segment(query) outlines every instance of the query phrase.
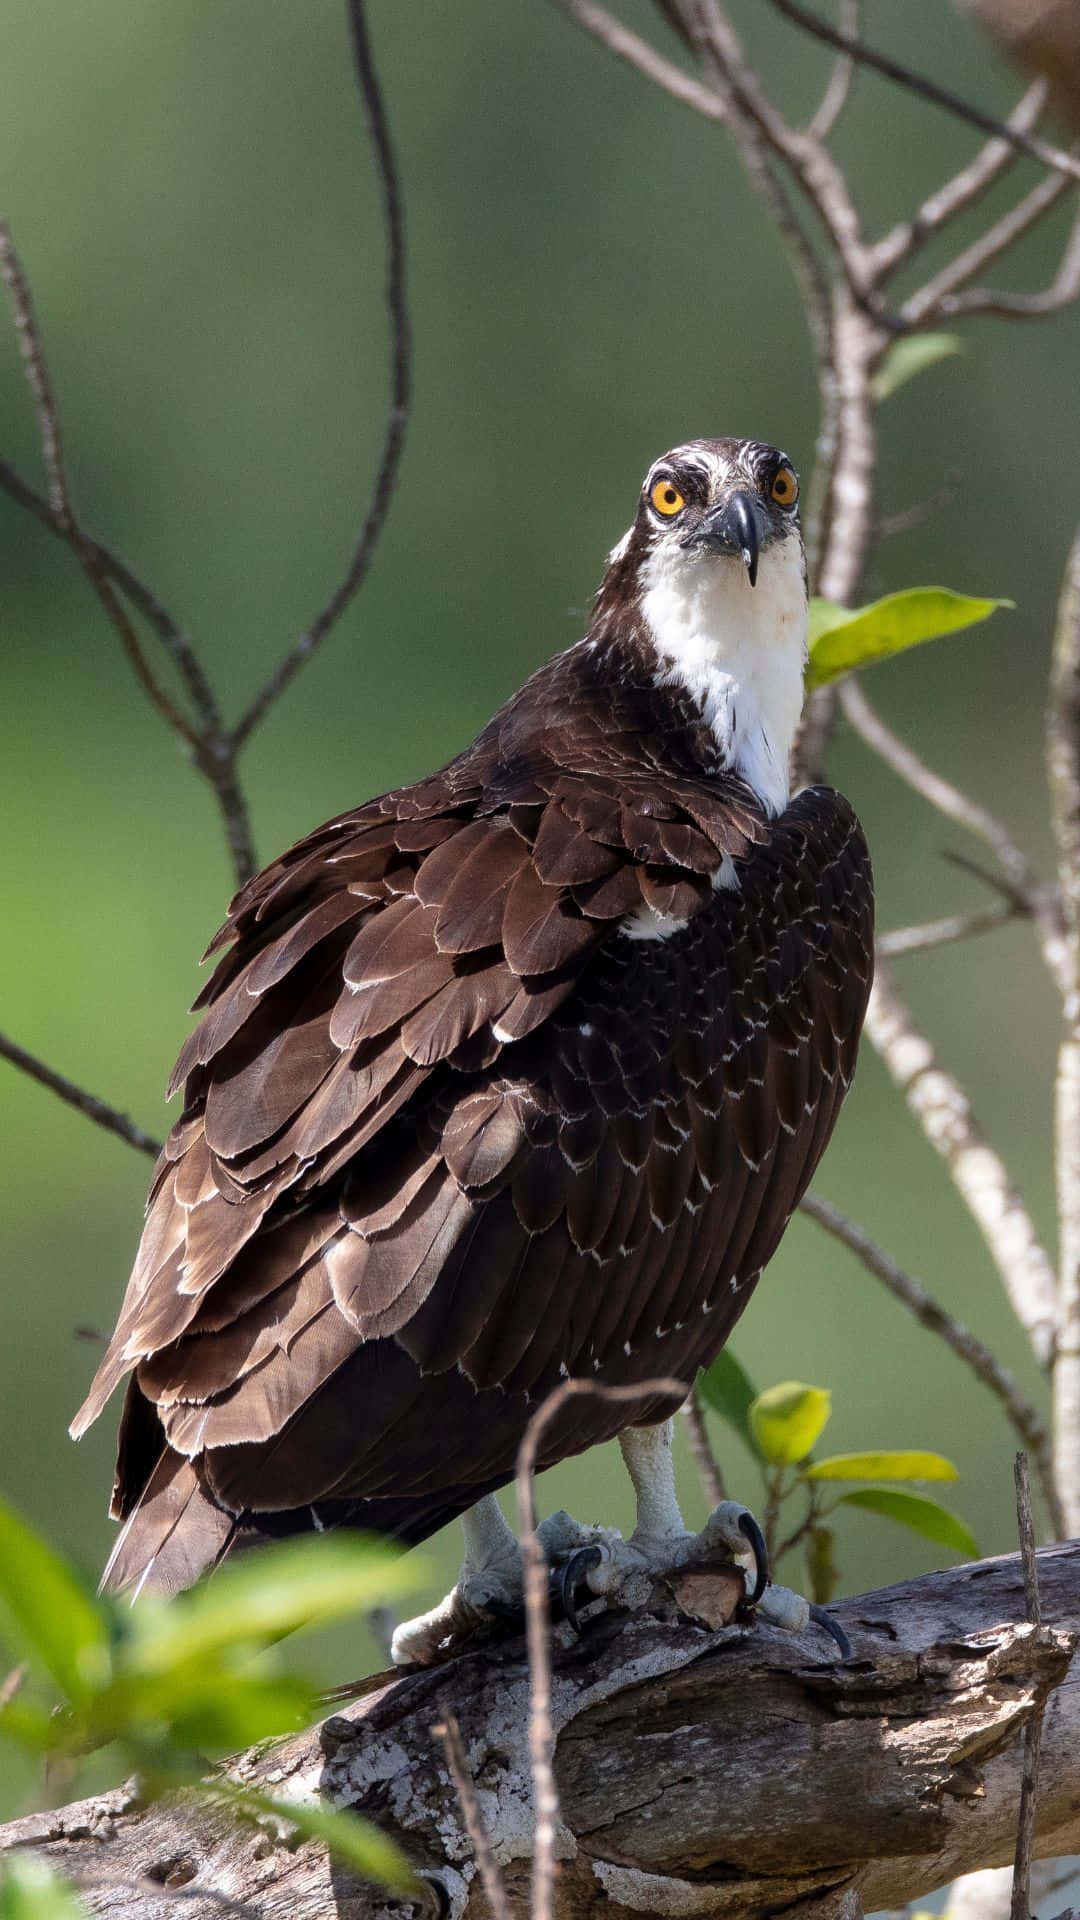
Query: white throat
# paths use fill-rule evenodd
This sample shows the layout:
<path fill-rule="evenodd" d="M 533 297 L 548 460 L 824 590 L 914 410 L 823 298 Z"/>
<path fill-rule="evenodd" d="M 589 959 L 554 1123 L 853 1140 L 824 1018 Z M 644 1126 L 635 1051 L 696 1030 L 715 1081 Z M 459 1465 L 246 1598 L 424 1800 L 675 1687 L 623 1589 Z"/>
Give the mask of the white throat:
<path fill-rule="evenodd" d="M 656 685 L 679 685 L 693 697 L 716 740 L 722 763 L 747 781 L 769 813 L 780 813 L 788 803 L 790 755 L 802 709 L 807 627 L 807 607 L 800 542 L 791 536 L 762 552 L 756 587 L 751 587 L 742 562 L 736 557 L 685 554 L 674 544 L 663 543 L 644 567 L 642 611 L 658 655 Z"/>

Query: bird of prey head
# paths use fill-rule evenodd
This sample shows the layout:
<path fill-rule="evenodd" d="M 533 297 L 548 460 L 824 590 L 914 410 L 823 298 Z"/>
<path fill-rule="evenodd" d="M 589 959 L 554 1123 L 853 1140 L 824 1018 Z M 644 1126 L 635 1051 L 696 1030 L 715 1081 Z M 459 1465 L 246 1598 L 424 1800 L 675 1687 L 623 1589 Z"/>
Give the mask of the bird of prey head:
<path fill-rule="evenodd" d="M 697 702 L 715 738 L 718 766 L 741 773 L 774 813 L 787 803 L 790 752 L 801 713 L 806 644 L 807 578 L 798 511 L 799 479 L 787 454 L 758 441 L 721 438 L 685 442 L 654 462 L 645 476 L 635 521 L 610 555 L 590 628 L 601 646 L 624 647 L 630 630 L 653 666 L 655 685 L 680 687 Z"/>

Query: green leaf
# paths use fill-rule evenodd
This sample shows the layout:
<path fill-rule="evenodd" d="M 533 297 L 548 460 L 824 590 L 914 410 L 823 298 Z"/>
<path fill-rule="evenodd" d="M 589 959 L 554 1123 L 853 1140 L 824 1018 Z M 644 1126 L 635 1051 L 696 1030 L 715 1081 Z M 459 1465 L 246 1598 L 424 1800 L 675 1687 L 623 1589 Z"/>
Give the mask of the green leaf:
<path fill-rule="evenodd" d="M 915 333 L 899 339 L 891 344 L 872 383 L 872 397 L 879 403 L 888 398 L 910 380 L 945 358 L 962 353 L 966 349 L 962 336 L 941 332 Z"/>
<path fill-rule="evenodd" d="M 350 1812 L 323 1805 L 315 1806 L 282 1800 L 231 1783 L 226 1787 L 214 1787 L 213 1793 L 250 1812 L 269 1816 L 289 1823 L 306 1839 L 321 1840 L 337 1858 L 366 1880 L 405 1893 L 416 1891 L 417 1883 L 406 1857 L 391 1839 L 371 1823 Z"/>
<path fill-rule="evenodd" d="M 319 1697 L 314 1684 L 287 1674 L 262 1675 L 210 1662 L 197 1669 L 185 1663 L 162 1674 L 124 1676 L 96 1702 L 91 1721 L 92 1732 L 101 1742 L 116 1738 L 158 1746 L 165 1740 L 185 1750 L 235 1750 L 302 1727 L 315 1717 Z"/>
<path fill-rule="evenodd" d="M 834 1455 L 816 1461 L 806 1471 L 806 1478 L 814 1480 L 869 1480 L 952 1481 L 958 1478 L 956 1466 L 945 1457 L 931 1451 L 889 1450 Z"/>
<path fill-rule="evenodd" d="M 417 1586 L 426 1574 L 422 1564 L 375 1539 L 325 1536 L 317 1540 L 281 1543 L 227 1565 L 209 1583 L 153 1610 L 143 1603 L 124 1651 L 128 1672 L 161 1673 L 185 1664 L 202 1662 L 228 1649 L 261 1646 L 305 1626 L 344 1617 Z"/>
<path fill-rule="evenodd" d="M 852 670 L 865 667 L 924 642 L 976 624 L 1000 608 L 1015 605 L 1009 600 L 966 596 L 941 587 L 917 587 L 894 593 L 858 609 L 847 609 L 818 597 L 811 600 L 809 654 L 806 679 L 807 691 L 827 683 Z"/>
<path fill-rule="evenodd" d="M 837 1502 L 857 1507 L 887 1517 L 931 1540 L 949 1547 L 969 1558 L 977 1557 L 978 1549 L 971 1531 L 960 1518 L 936 1502 L 925 1497 L 887 1488 L 867 1488 L 842 1494 Z"/>
<path fill-rule="evenodd" d="M 700 1395 L 707 1405 L 725 1419 L 753 1452 L 757 1450 L 750 1424 L 749 1411 L 758 1391 L 733 1353 L 725 1349 L 698 1378 L 697 1387 Z"/>
<path fill-rule="evenodd" d="M 37 1657 L 71 1702 L 83 1706 L 108 1677 L 111 1665 L 108 1616 L 75 1572 L 13 1509 L 0 1499 L 0 1613 L 6 1616 L 23 1649 Z"/>
<path fill-rule="evenodd" d="M 86 1911 L 66 1882 L 60 1880 L 43 1860 L 33 1854 L 13 1851 L 7 1856 L 0 1881 L 0 1920 L 86 1920 Z"/>
<path fill-rule="evenodd" d="M 0 1710 L 0 1738 L 6 1739 L 25 1750 L 37 1753 L 51 1753 L 69 1744 L 68 1736 L 74 1731 L 71 1720 L 65 1715 L 54 1714 L 35 1702 L 16 1697 Z"/>
<path fill-rule="evenodd" d="M 800 1382 L 790 1381 L 773 1386 L 757 1396 L 749 1410 L 749 1420 L 757 1452 L 771 1465 L 793 1464 L 804 1459 L 825 1427 L 831 1413 L 831 1396 L 829 1391 Z"/>

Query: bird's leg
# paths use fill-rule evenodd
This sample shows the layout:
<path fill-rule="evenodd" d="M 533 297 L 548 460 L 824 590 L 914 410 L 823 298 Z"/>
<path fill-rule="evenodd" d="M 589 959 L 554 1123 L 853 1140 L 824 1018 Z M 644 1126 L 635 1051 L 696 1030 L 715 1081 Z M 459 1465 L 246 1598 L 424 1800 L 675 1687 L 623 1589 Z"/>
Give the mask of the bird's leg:
<path fill-rule="evenodd" d="M 620 1435 L 620 1447 L 636 1494 L 636 1525 L 628 1541 L 612 1535 L 601 1541 L 595 1563 L 581 1569 L 589 1590 L 632 1605 L 654 1576 L 725 1553 L 744 1566 L 748 1601 L 767 1621 L 796 1632 L 820 1616 L 801 1595 L 769 1583 L 767 1554 L 760 1528 L 747 1508 L 734 1501 L 720 1502 L 698 1534 L 686 1532 L 676 1494 L 672 1452 L 673 1420 L 660 1425 L 628 1428 Z M 832 1624 L 822 1619 L 827 1631 L 834 1632 Z"/>
<path fill-rule="evenodd" d="M 391 1640 L 391 1658 L 396 1665 L 431 1665 L 444 1641 L 467 1633 L 494 1614 L 513 1605 L 520 1607 L 522 1584 L 520 1547 L 493 1494 L 485 1495 L 461 1516 L 466 1555 L 456 1584 L 433 1610 L 399 1625 Z"/>

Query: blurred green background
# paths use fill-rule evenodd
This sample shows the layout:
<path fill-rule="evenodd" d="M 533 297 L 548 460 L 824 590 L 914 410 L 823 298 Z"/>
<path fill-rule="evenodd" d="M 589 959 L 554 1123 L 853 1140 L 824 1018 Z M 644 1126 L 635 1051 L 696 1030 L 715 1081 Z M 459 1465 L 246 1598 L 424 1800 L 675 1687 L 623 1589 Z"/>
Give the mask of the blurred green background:
<path fill-rule="evenodd" d="M 817 421 L 806 333 L 784 259 L 722 133 L 678 108 L 543 4 L 372 0 L 371 22 L 406 194 L 416 393 L 400 489 L 365 592 L 250 745 L 243 766 L 262 858 L 333 812 L 426 771 L 458 749 L 537 663 L 578 637 L 604 555 L 630 519 L 643 467 L 682 437 L 730 431 L 782 442 L 808 473 Z M 132 561 L 194 636 L 230 715 L 237 713 L 340 574 L 364 510 L 383 428 L 387 348 L 378 193 L 338 4 L 38 0 L 6 11 L 0 67 L 0 197 L 32 280 L 62 407 L 75 494 L 90 528 Z M 212 801 L 143 697 L 69 555 L 0 495 L 1 1026 L 56 1066 L 163 1133 L 162 1090 L 231 880 Z M 1079 507 L 1080 314 L 1026 327 L 973 323 L 966 353 L 907 387 L 882 414 L 879 514 L 936 504 L 874 548 L 867 594 L 925 580 L 1015 598 L 1016 613 L 875 672 L 867 688 L 925 755 L 1000 810 L 1049 869 L 1040 737 L 1051 620 L 1067 541 Z M 64 1432 L 97 1359 L 77 1327 L 111 1327 L 139 1230 L 148 1163 L 0 1062 L 0 1487 L 59 1543 L 96 1569 L 109 1547 L 110 1422 L 75 1450 Z M 956 1503 L 989 1553 L 1012 1545 L 1012 1435 L 993 1401 L 836 1246 L 797 1220 L 739 1331 L 735 1347 L 760 1386 L 792 1375 L 833 1388 L 835 1447 L 930 1445 L 958 1461 Z M 901 964 L 901 981 L 1015 1172 L 1044 1231 L 1054 1232 L 1049 1108 L 1058 1011 L 1023 926 Z M 1040 1391 L 989 1257 L 870 1049 L 818 1182 Z M 942 855 L 966 842 L 841 734 L 831 771 L 860 809 L 875 855 L 884 928 L 986 900 Z M 873 229 L 899 216 L 978 144 L 958 123 L 864 75 L 837 140 Z M 998 111 L 1019 85 L 941 0 L 867 9 L 870 37 Z M 829 63 L 757 0 L 739 14 L 784 105 L 808 112 Z M 941 1552 L 866 1515 L 841 1523 L 844 1589 L 894 1580 L 935 1564 Z M 541 1496 L 586 1518 L 629 1519 L 629 1487 L 607 1453 L 551 1474 Z M 38 481 L 35 428 L 10 328 L 0 328 L 0 450 Z M 1063 228 L 1058 219 L 999 268 L 1005 284 L 1039 286 L 1051 275 Z M 375 1660 L 369 1643 L 339 1636 L 318 1655 L 336 1680 Z M 453 1529 L 430 1550 L 432 1594 L 453 1577 L 460 1551 Z M 757 1496 L 754 1469 L 720 1433 L 733 1492 Z M 1033 182 L 1023 161 L 995 209 Z M 704 1506 L 684 1459 L 688 1516 Z M 23 1791 L 10 1768 L 0 1812 Z M 627 16 L 662 36 L 644 4 Z"/>

